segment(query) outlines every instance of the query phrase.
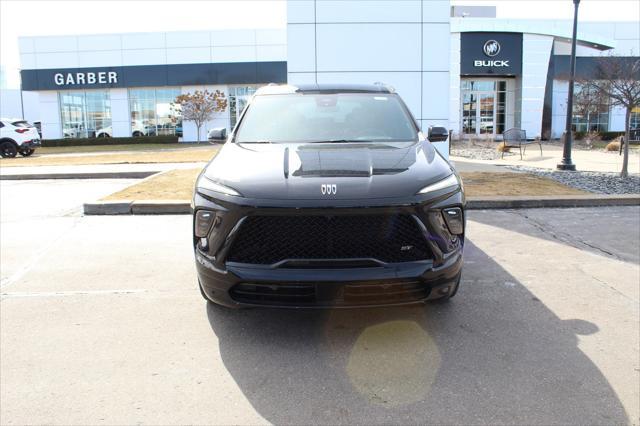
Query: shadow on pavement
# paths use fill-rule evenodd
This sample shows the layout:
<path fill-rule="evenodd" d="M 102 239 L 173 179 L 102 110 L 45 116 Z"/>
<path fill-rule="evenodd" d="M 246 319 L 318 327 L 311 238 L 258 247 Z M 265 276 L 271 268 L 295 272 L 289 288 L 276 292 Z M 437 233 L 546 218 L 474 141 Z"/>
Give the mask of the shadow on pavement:
<path fill-rule="evenodd" d="M 256 411 L 269 422 L 290 424 L 399 423 L 494 424 L 577 424 L 628 423 L 629 419 L 611 387 L 595 365 L 577 347 L 577 335 L 597 333 L 597 325 L 581 320 L 561 320 L 494 261 L 468 241 L 465 256 L 477 266 L 465 270 L 461 291 L 449 304 L 399 308 L 320 311 L 250 310 L 233 311 L 212 305 L 207 306 L 208 321 L 219 340 L 222 361 Z"/>
<path fill-rule="evenodd" d="M 538 209 L 494 210 L 478 210 L 469 212 L 469 220 L 557 243 L 563 244 L 599 255 L 635 264 L 640 264 L 640 247 L 637 243 L 640 239 L 640 227 L 638 221 L 640 210 L 637 206 L 619 206 L 613 207 Z"/>

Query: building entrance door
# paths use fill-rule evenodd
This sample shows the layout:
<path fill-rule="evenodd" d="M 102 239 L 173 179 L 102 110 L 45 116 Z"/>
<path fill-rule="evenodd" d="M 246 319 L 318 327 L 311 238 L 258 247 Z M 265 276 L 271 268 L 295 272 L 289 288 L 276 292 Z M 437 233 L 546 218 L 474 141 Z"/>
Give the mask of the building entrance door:
<path fill-rule="evenodd" d="M 482 80 L 461 80 L 461 93 L 462 105 L 461 117 L 462 121 L 461 125 L 462 133 L 466 135 L 484 135 L 488 137 L 493 137 L 504 132 L 505 118 L 506 96 L 506 81 Z"/>

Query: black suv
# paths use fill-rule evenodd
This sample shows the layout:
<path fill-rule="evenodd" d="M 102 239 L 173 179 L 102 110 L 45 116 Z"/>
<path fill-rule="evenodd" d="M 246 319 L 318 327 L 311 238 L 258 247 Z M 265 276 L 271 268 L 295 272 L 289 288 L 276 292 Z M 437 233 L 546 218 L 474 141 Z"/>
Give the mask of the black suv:
<path fill-rule="evenodd" d="M 382 86 L 269 85 L 258 90 L 217 156 L 208 164 L 197 180 L 193 203 L 193 239 L 200 289 L 205 299 L 225 306 L 330 307 L 396 305 L 451 298 L 456 292 L 460 281 L 465 222 L 464 211 L 465 199 L 460 178 L 429 141 L 446 141 L 448 134 L 443 127 L 431 128 L 426 138 L 402 100 L 392 89 Z M 222 129 L 217 133 L 218 139 L 226 136 Z"/>

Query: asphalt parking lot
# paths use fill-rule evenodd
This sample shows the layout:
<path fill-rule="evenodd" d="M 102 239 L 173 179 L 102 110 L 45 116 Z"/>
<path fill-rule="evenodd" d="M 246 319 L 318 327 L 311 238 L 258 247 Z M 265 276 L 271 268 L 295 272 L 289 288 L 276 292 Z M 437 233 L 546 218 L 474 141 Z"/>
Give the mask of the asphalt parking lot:
<path fill-rule="evenodd" d="M 190 240 L 190 216 L 82 217 L 79 205 L 125 186 L 122 180 L 76 181 L 0 181 L 1 256 L 0 349 L 0 424 L 191 424 L 322 423 L 388 424 L 411 423 L 472 424 L 621 424 L 639 422 L 640 379 L 639 344 L 640 208 L 631 207 L 470 212 L 463 281 L 459 294 L 449 304 L 390 309 L 318 311 L 229 310 L 205 304 L 197 290 Z"/>

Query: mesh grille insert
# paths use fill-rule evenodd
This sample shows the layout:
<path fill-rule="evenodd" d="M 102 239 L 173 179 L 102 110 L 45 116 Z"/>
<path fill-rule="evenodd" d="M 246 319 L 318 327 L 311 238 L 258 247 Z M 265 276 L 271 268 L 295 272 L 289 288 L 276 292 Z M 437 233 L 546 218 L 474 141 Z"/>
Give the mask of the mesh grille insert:
<path fill-rule="evenodd" d="M 228 261 L 251 264 L 271 264 L 290 259 L 336 259 L 362 259 L 371 258 L 391 263 L 431 259 L 431 252 L 415 220 L 410 215 L 339 215 L 335 216 L 311 215 L 295 215 L 293 216 L 249 216 L 242 224 L 227 258 Z"/>

